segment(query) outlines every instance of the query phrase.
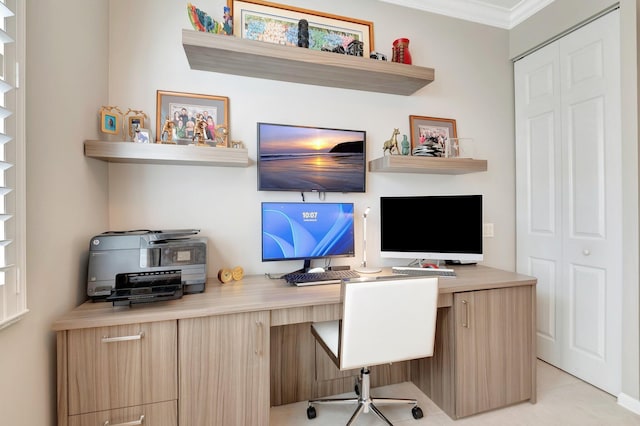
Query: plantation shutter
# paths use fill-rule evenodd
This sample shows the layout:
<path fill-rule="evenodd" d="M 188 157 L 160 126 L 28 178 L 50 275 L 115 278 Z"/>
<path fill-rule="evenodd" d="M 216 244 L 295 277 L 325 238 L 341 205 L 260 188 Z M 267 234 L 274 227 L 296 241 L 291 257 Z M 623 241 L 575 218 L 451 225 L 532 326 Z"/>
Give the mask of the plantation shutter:
<path fill-rule="evenodd" d="M 26 301 L 25 274 L 26 255 L 25 242 L 26 238 L 25 187 L 25 133 L 24 118 L 25 114 L 23 78 L 24 72 L 21 68 L 25 55 L 25 0 L 0 0 L 0 328 L 4 328 L 18 320 L 28 312 Z"/>

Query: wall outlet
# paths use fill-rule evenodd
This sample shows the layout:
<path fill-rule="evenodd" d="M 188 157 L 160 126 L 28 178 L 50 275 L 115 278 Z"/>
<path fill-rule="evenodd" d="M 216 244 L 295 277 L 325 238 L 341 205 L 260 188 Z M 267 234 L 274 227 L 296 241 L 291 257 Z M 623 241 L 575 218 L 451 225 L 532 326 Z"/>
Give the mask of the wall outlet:
<path fill-rule="evenodd" d="M 494 224 L 492 223 L 484 223 L 483 226 L 483 237 L 489 237 L 487 238 L 494 237 Z"/>

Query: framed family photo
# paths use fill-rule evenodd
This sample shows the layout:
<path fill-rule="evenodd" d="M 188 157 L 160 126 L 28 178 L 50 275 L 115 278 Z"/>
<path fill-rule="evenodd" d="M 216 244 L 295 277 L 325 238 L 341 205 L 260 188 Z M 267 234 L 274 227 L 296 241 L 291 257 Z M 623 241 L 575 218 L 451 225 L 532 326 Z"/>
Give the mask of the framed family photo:
<path fill-rule="evenodd" d="M 259 0 L 226 0 L 232 14 L 234 35 L 241 38 L 291 46 L 298 46 L 298 23 L 302 18 L 308 21 L 309 43 L 308 48 L 313 50 L 332 49 L 340 45 L 346 50 L 350 42 L 357 40 L 363 43 L 363 52 L 368 59 L 370 51 L 374 51 L 373 22 L 341 16 Z"/>
<path fill-rule="evenodd" d="M 452 138 L 457 138 L 456 123 L 454 119 L 430 117 L 410 115 L 411 151 L 416 147 L 428 141 L 435 142 L 444 147 L 448 140 Z"/>
<path fill-rule="evenodd" d="M 172 122 L 173 142 L 179 144 L 186 145 L 194 143 L 195 132 L 199 117 L 206 122 L 206 145 L 224 147 L 227 143 L 229 112 L 229 97 L 166 91 L 157 90 L 156 130 L 156 140 L 161 141 L 167 140 L 167 135 L 163 135 L 163 130 L 168 119 Z"/>

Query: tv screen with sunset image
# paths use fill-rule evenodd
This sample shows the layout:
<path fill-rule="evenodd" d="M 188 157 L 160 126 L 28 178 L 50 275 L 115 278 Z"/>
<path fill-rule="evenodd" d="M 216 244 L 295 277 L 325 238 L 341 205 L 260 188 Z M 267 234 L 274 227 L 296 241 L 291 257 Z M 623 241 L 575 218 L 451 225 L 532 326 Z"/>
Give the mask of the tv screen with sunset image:
<path fill-rule="evenodd" d="M 365 151 L 366 132 L 361 130 L 349 130 L 266 123 L 258 123 L 258 190 L 267 191 L 330 192 L 365 192 L 365 176 L 366 170 Z"/>

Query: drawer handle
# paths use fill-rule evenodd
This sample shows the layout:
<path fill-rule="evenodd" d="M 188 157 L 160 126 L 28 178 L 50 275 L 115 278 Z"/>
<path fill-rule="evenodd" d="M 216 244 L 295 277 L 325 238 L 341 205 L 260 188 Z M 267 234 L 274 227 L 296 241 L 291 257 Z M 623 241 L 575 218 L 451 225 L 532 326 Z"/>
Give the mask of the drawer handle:
<path fill-rule="evenodd" d="M 144 337 L 144 331 L 140 331 L 137 335 L 124 336 L 118 337 L 113 337 L 103 336 L 101 340 L 102 343 L 109 343 L 126 341 L 139 340 L 143 337 Z M 140 424 L 138 423 L 132 423 L 135 424 Z"/>
<path fill-rule="evenodd" d="M 145 416 L 141 414 L 140 419 L 129 422 L 115 424 L 111 424 L 108 420 L 103 423 L 103 426 L 125 426 L 142 425 L 144 424 L 144 420 Z"/>
<path fill-rule="evenodd" d="M 464 319 L 462 323 L 462 327 L 465 328 L 469 328 L 469 305 L 468 301 L 464 300 L 462 300 L 462 303 L 464 307 Z"/>

